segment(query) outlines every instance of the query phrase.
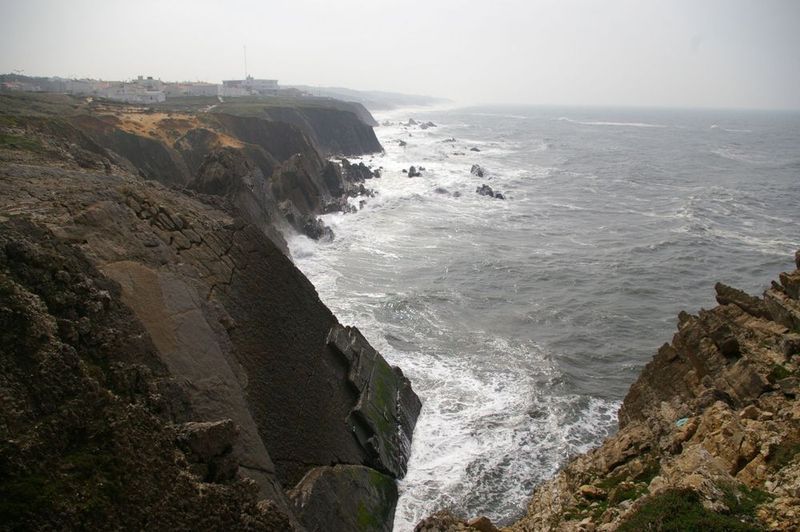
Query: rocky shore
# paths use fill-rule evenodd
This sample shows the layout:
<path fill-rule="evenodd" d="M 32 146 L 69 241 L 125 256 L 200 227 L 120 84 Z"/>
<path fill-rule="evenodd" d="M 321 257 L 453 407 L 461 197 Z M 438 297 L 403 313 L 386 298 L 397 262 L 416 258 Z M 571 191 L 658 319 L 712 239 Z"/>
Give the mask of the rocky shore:
<path fill-rule="evenodd" d="M 348 110 L 292 108 L 315 136 L 262 110 L 140 108 L 57 96 L 0 96 L 0 501 L 0 530 L 134 529 L 139 530 L 391 530 L 397 495 L 396 480 L 405 474 L 414 425 L 421 405 L 408 380 L 371 347 L 358 330 L 340 324 L 286 254 L 283 230 L 322 231 L 315 216 L 332 208 L 348 208 L 347 197 L 364 192 L 363 181 L 373 175 L 366 167 L 330 161 L 329 156 L 380 150 L 370 125 Z"/>
<path fill-rule="evenodd" d="M 631 387 L 619 411 L 619 431 L 598 448 L 572 459 L 556 476 L 535 489 L 525 516 L 502 530 L 517 531 L 573 531 L 712 530 L 716 531 L 767 530 L 795 531 L 800 527 L 800 348 L 800 269 L 785 273 L 759 298 L 722 284 L 715 286 L 719 306 L 691 315 L 684 312 L 678 316 L 678 330 L 670 344 L 664 344 Z M 416 531 L 465 530 L 496 530 L 494 525 L 477 517 L 469 521 L 444 511 L 420 522 Z M 796 264 L 800 268 L 800 252 L 796 254 Z"/>

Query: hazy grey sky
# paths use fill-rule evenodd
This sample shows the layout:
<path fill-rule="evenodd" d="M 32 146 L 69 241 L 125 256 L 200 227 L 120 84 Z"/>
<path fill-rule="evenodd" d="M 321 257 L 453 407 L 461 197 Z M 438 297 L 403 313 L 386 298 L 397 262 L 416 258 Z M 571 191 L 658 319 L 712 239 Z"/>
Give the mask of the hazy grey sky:
<path fill-rule="evenodd" d="M 232 0 L 228 1 L 0 0 L 0 73 L 23 69 L 25 74 L 127 79 L 143 73 L 167 80 L 218 80 L 243 76 L 243 45 L 247 44 L 248 70 L 255 77 L 278 78 L 280 82 L 387 90 L 443 96 L 457 101 L 559 104 L 800 108 L 800 0 L 519 0 L 467 1 L 445 0 Z"/>

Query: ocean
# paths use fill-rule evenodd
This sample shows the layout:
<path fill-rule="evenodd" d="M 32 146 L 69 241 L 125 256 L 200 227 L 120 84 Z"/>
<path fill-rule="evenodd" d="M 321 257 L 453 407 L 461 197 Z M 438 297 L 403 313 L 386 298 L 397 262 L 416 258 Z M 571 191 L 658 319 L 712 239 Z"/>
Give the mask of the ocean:
<path fill-rule="evenodd" d="M 361 159 L 383 173 L 367 184 L 377 192 L 358 213 L 323 216 L 337 237 L 332 242 L 315 242 L 299 235 L 289 240 L 295 263 L 314 283 L 320 296 L 344 324 L 356 325 L 389 362 L 402 368 L 423 401 L 407 476 L 402 480 L 394 530 L 409 531 L 419 519 L 442 507 L 467 516 L 484 514 L 500 524 L 521 515 L 533 488 L 554 473 L 571 456 L 594 447 L 616 429 L 616 411 L 639 371 L 675 332 L 678 311 L 714 307 L 714 282 L 720 281 L 759 295 L 778 272 L 793 269 L 793 254 L 800 246 L 800 114 L 745 111 L 529 107 L 484 107 L 451 109 L 413 109 L 376 114 L 378 136 L 386 153 Z M 475 193 L 483 183 L 505 196 L 505 200 Z M 425 167 L 420 177 L 408 178 L 402 169 Z M 406 126 L 408 118 L 437 127 Z M 482 178 L 469 172 L 476 163 L 485 171 Z"/>

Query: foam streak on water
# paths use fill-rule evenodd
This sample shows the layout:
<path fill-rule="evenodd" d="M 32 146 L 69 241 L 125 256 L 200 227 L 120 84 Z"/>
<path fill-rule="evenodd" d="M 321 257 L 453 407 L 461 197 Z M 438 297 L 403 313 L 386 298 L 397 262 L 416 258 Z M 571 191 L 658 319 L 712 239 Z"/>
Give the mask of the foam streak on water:
<path fill-rule="evenodd" d="M 294 259 L 343 323 L 356 325 L 392 364 L 402 367 L 425 404 L 415 432 L 408 474 L 401 483 L 395 530 L 409 531 L 420 518 L 443 507 L 468 515 L 486 514 L 496 520 L 519 516 L 534 486 L 551 475 L 570 456 L 594 446 L 616 427 L 616 410 L 639 370 L 672 334 L 678 310 L 713 306 L 713 285 L 718 279 L 758 294 L 766 280 L 791 266 L 791 256 L 800 245 L 795 206 L 800 205 L 800 116 L 734 113 L 514 108 L 486 108 L 386 113 L 377 120 L 391 122 L 375 129 L 387 153 L 363 159 L 367 164 L 384 167 L 383 178 L 367 183 L 379 193 L 357 214 L 324 216 L 337 235 L 332 243 L 316 243 L 299 236 L 289 240 Z M 475 194 L 475 188 L 484 183 L 506 194 L 506 202 Z M 399 125 L 410 117 L 439 124 L 427 130 Z M 422 177 L 409 179 L 400 171 L 412 164 L 425 167 Z M 484 179 L 469 174 L 472 163 L 486 168 Z"/>

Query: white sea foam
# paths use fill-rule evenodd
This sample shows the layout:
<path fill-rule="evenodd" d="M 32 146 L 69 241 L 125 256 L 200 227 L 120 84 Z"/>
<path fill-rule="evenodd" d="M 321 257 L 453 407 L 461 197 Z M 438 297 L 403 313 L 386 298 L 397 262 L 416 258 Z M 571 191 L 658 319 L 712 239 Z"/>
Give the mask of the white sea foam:
<path fill-rule="evenodd" d="M 711 135 L 700 118 L 683 135 L 722 139 L 686 163 L 667 150 L 662 161 L 637 148 L 623 126 L 653 128 L 660 119 L 645 115 L 637 122 L 584 121 L 582 125 L 619 127 L 584 131 L 591 138 L 576 146 L 573 132 L 559 134 L 551 118 L 521 120 L 492 113 L 427 113 L 423 110 L 397 110 L 375 116 L 392 124 L 375 128 L 386 153 L 361 157 L 364 164 L 383 168 L 383 177 L 365 183 L 378 193 L 356 214 L 329 214 L 322 217 L 337 233 L 334 241 L 317 243 L 299 236 L 288 239 L 292 255 L 341 322 L 356 325 L 382 354 L 409 376 L 424 405 L 413 440 L 408 473 L 401 483 L 394 530 L 409 531 L 419 518 L 445 507 L 470 516 L 485 512 L 495 519 L 518 515 L 536 484 L 549 477 L 569 456 L 595 446 L 615 425 L 617 407 L 636 371 L 672 333 L 676 299 L 688 310 L 713 303 L 712 296 L 696 288 L 713 286 L 718 271 L 745 262 L 739 271 L 760 273 L 753 283 L 764 282 L 759 261 L 774 261 L 798 248 L 791 196 L 782 206 L 775 203 L 796 190 L 776 180 L 777 194 L 757 185 L 772 178 L 749 164 L 739 182 L 730 179 L 741 160 L 726 164 L 724 178 L 712 174 L 689 179 L 706 159 L 710 149 L 725 149 L 726 136 Z M 475 188 L 485 182 L 508 196 L 507 202 L 476 195 Z M 744 137 L 736 153 L 748 158 L 759 152 Z M 410 118 L 438 124 L 425 130 L 400 124 Z M 408 179 L 402 168 L 425 166 L 422 177 Z M 483 179 L 470 174 L 471 164 L 480 164 L 487 172 Z M 714 268 L 696 268 L 709 257 L 721 257 Z M 648 169 L 669 167 L 668 178 Z M 741 260 L 741 256 L 756 256 L 754 264 Z M 643 285 L 654 300 L 641 297 Z M 498 118 L 509 120 L 498 130 Z"/>
<path fill-rule="evenodd" d="M 667 128 L 667 125 L 647 123 L 637 122 L 600 121 L 584 121 L 571 119 L 567 117 L 560 117 L 556 119 L 559 120 L 582 125 L 597 126 L 630 127 L 653 128 Z"/>

